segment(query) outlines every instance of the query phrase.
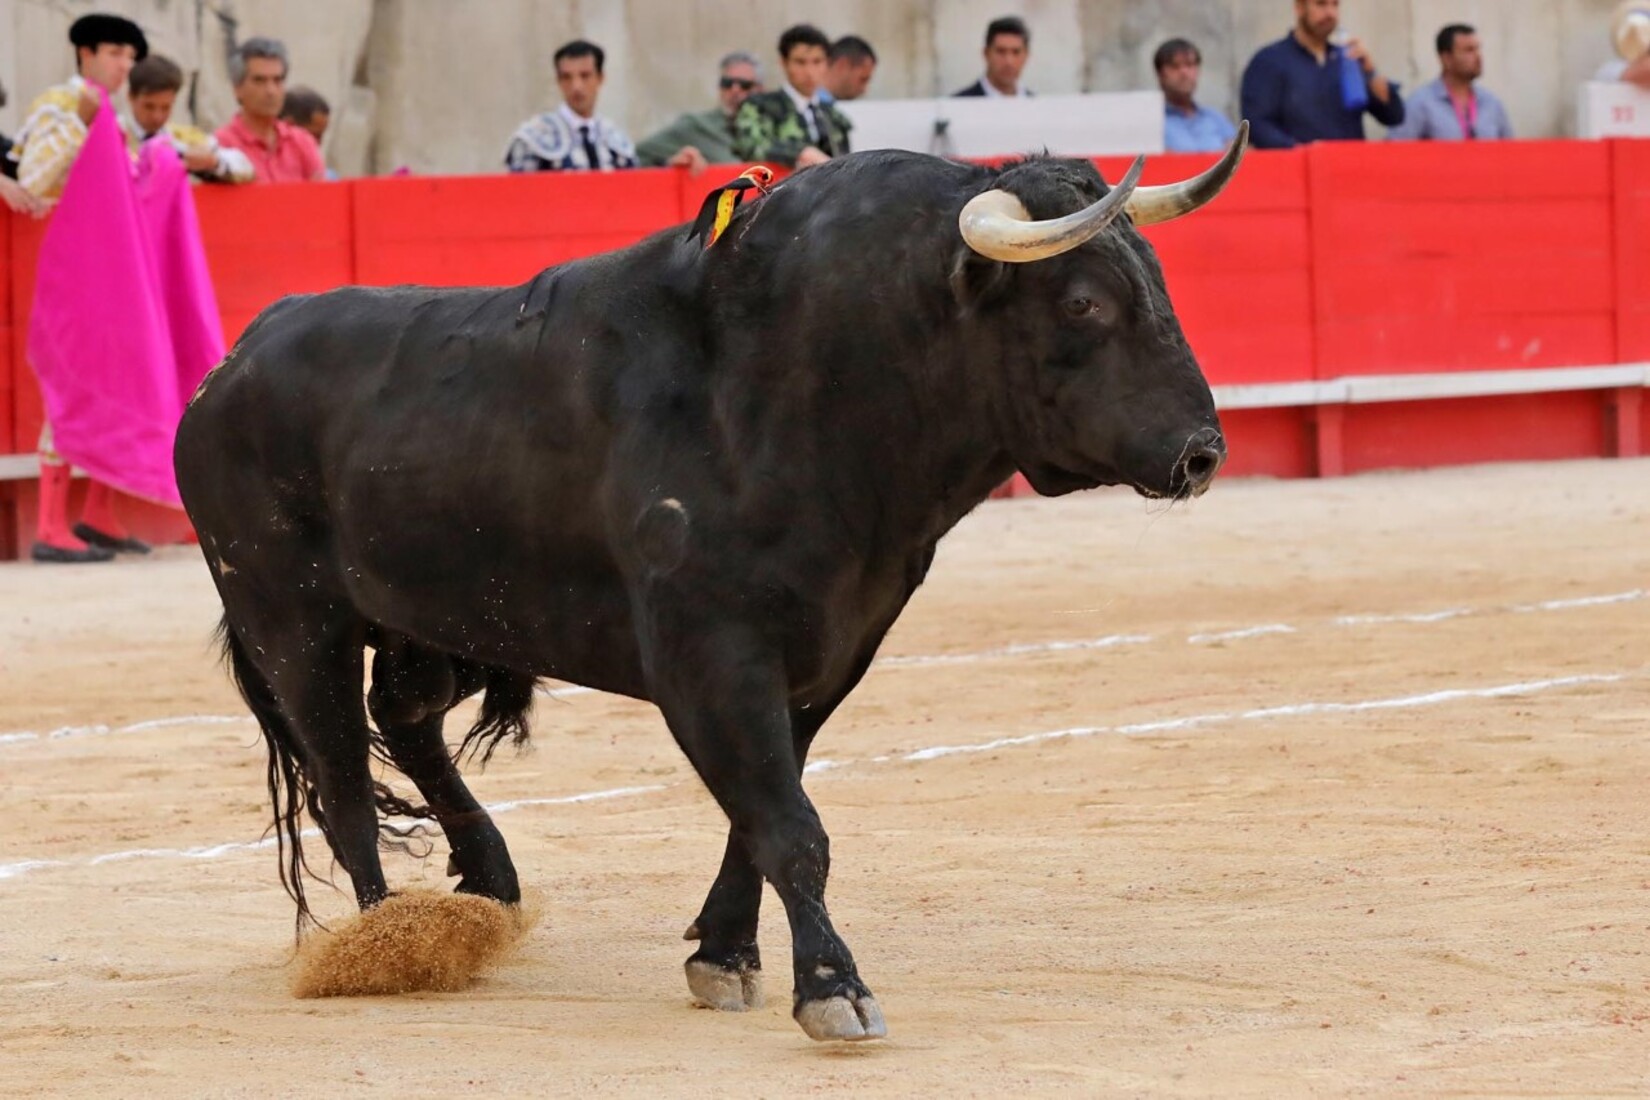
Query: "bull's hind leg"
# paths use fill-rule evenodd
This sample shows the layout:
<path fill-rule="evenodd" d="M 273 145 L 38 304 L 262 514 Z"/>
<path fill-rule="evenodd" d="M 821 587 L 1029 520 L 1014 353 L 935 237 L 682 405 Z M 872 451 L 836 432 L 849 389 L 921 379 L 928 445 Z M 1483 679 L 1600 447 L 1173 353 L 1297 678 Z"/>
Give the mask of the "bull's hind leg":
<path fill-rule="evenodd" d="M 829 867 L 829 839 L 804 791 L 780 662 L 757 633 L 726 627 L 713 631 L 692 628 L 671 631 L 668 639 L 654 639 L 655 696 L 677 741 L 731 821 L 733 839 L 745 849 L 758 872 L 774 886 L 786 908 L 792 936 L 794 984 L 793 1016 L 811 1038 L 859 1040 L 883 1037 L 887 1031 L 879 1006 L 859 976 L 850 951 L 832 926 L 823 899 Z"/>
<path fill-rule="evenodd" d="M 520 903 L 519 882 L 503 837 L 488 814 L 470 792 L 455 765 L 443 735 L 443 719 L 450 708 L 486 685 L 485 670 L 394 639 L 380 646 L 375 656 L 368 706 L 392 762 L 415 784 L 449 842 L 452 862 L 461 878 L 456 891 L 490 897 L 507 904 Z"/>
<path fill-rule="evenodd" d="M 240 617 L 232 594 L 225 600 L 230 622 L 243 624 L 236 630 L 244 651 L 261 674 L 286 722 L 309 793 L 311 811 L 340 864 L 350 876 L 358 905 L 364 910 L 377 905 L 388 894 L 378 854 L 378 815 L 370 764 L 370 738 L 362 696 L 363 657 L 362 624 L 329 608 L 286 606 L 281 623 L 270 623 L 268 614 Z"/>

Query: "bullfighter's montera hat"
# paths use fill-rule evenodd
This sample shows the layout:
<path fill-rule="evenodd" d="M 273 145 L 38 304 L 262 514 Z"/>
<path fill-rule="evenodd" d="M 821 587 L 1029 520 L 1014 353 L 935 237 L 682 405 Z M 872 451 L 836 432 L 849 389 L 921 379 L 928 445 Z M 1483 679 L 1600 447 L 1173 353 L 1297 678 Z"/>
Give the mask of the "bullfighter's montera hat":
<path fill-rule="evenodd" d="M 137 24 L 120 16 L 98 13 L 94 13 L 79 18 L 70 26 L 69 39 L 73 46 L 94 49 L 101 44 L 129 45 L 135 48 L 136 60 L 142 61 L 147 55 L 148 49 L 145 35 Z"/>
<path fill-rule="evenodd" d="M 1630 63 L 1650 52 L 1650 0 L 1625 0 L 1617 6 L 1612 16 L 1611 36 L 1614 47 L 1619 56 Z"/>

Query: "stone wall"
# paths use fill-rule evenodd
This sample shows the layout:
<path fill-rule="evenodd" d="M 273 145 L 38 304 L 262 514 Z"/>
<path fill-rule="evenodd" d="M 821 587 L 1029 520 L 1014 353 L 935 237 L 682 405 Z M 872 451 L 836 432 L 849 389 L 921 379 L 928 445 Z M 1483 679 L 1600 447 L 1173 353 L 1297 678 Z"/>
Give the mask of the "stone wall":
<path fill-rule="evenodd" d="M 776 36 L 788 23 L 810 18 L 831 34 L 859 33 L 874 43 L 882 60 L 870 94 L 877 97 L 921 96 L 951 91 L 978 76 L 982 29 L 991 17 L 1012 12 L 1024 16 L 1034 32 L 1028 84 L 1044 92 L 1106 91 L 1155 86 L 1150 54 L 1163 39 L 1180 34 L 1200 43 L 1205 56 L 1203 101 L 1233 111 L 1242 68 L 1255 48 L 1284 34 L 1292 18 L 1290 0 L 700 0 L 209 0 L 0 0 L 0 73 L 12 100 L 0 113 L 0 130 L 14 131 L 32 94 L 73 71 L 65 28 L 79 14 L 96 10 L 124 13 L 144 25 L 154 47 L 197 75 L 191 110 L 201 123 L 216 127 L 235 110 L 225 65 L 230 43 L 257 33 L 283 38 L 293 56 L 292 82 L 312 85 L 334 104 L 334 125 L 326 143 L 329 161 L 346 176 L 405 167 L 422 172 L 472 173 L 497 171 L 508 136 L 520 120 L 557 101 L 548 57 L 561 42 L 582 34 L 610 51 L 602 108 L 638 137 L 676 113 L 711 103 L 714 59 L 730 49 L 748 49 L 764 59 L 773 78 Z M 1486 85 L 1506 99 L 1517 132 L 1528 137 L 1564 136 L 1574 131 L 1576 88 L 1609 56 L 1606 24 L 1615 0 L 1344 0 L 1343 24 L 1367 40 L 1381 69 L 1409 85 L 1436 75 L 1431 38 L 1444 22 L 1476 23 L 1486 43 Z"/>

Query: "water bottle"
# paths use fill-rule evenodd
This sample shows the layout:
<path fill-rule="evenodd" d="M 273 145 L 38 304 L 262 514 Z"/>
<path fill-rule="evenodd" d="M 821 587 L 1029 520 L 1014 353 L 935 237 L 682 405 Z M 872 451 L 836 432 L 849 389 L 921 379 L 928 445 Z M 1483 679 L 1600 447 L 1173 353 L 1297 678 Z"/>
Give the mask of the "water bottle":
<path fill-rule="evenodd" d="M 1340 83 L 1343 107 L 1350 111 L 1362 112 L 1368 103 L 1368 92 L 1364 72 L 1359 62 L 1348 55 L 1345 50 L 1346 36 L 1342 35 L 1339 43 Z"/>

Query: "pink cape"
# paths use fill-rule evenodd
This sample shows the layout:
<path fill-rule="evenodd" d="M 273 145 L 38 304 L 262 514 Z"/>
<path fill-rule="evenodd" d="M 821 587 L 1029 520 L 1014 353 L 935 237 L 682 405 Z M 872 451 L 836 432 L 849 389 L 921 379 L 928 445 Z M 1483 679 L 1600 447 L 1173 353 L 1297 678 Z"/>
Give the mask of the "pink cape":
<path fill-rule="evenodd" d="M 56 452 L 95 479 L 149 501 L 181 508 L 172 465 L 173 439 L 184 407 L 207 372 L 224 356 L 224 340 L 186 171 L 169 141 L 147 142 L 134 178 L 121 130 L 105 95 L 41 243 L 27 343 L 28 356 L 39 381 Z"/>

